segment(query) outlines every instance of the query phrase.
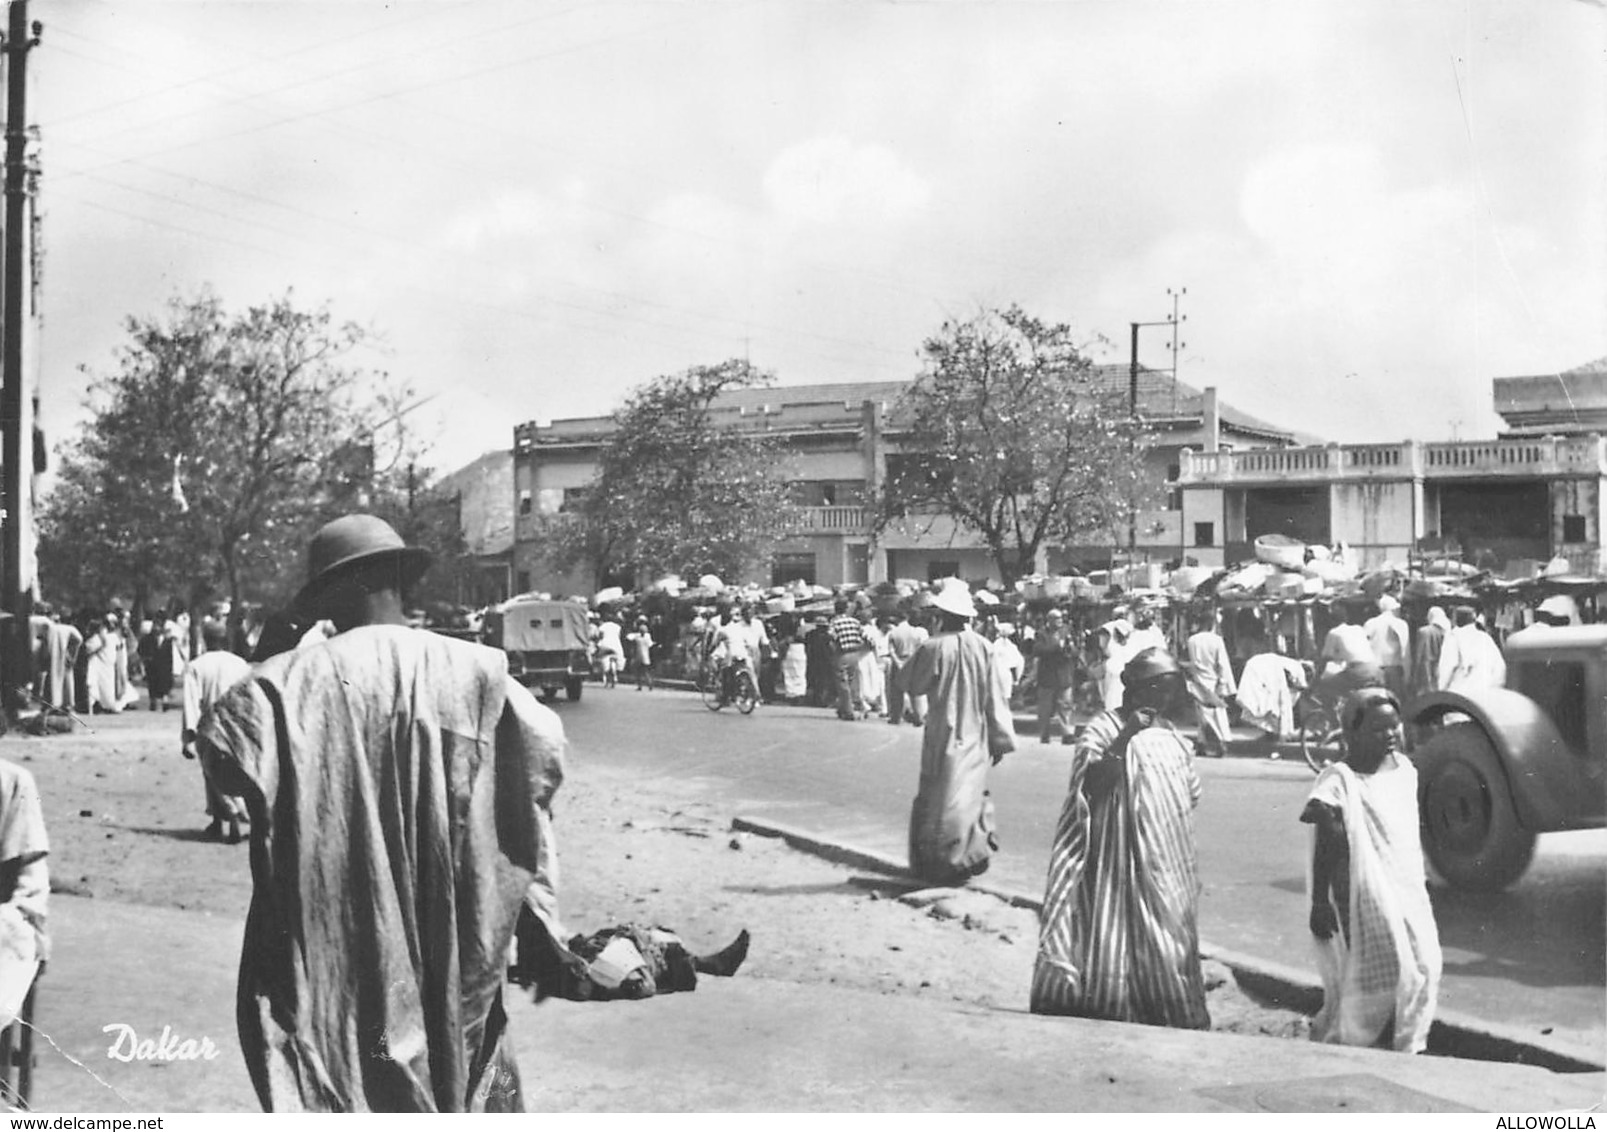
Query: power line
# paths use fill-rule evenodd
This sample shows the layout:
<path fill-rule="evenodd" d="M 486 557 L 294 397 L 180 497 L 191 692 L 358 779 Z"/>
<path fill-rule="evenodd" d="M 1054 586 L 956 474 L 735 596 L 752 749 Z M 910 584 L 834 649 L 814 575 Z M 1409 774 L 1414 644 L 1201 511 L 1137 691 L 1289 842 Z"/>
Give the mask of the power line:
<path fill-rule="evenodd" d="M 560 307 L 585 315 L 610 321 L 614 324 L 583 321 L 555 314 L 549 309 L 528 309 L 469 298 L 460 291 L 437 290 L 402 281 L 399 288 L 434 299 L 444 299 L 458 305 L 516 317 L 539 327 L 549 324 L 563 325 L 601 336 L 618 337 L 620 321 L 679 335 L 678 340 L 651 334 L 636 334 L 637 338 L 686 351 L 688 338 L 707 337 L 707 332 L 698 328 L 628 315 L 575 302 L 544 291 L 532 291 L 533 300 L 550 307 Z M 293 258 L 293 254 L 281 246 L 264 245 L 184 226 L 69 194 L 68 199 L 87 206 L 145 224 L 177 232 L 208 242 L 224 242 L 253 252 L 284 258 Z M 863 359 L 817 350 L 809 351 L 823 360 L 863 365 Z M 330 267 L 350 266 L 344 261 L 314 255 Z M 827 341 L 852 347 L 866 344 L 828 338 Z M 893 355 L 899 352 L 881 347 L 881 352 Z M 283 230 L 268 229 L 283 235 Z"/>
<path fill-rule="evenodd" d="M 409 94 L 445 82 L 453 82 L 482 73 L 564 53 L 564 51 L 546 53 L 472 72 L 465 76 L 457 76 L 363 99 L 356 102 L 305 113 L 291 119 L 282 119 L 245 130 L 158 151 L 155 155 L 170 153 L 209 140 L 222 140 L 245 133 L 259 132 L 292 121 L 309 121 L 327 128 L 341 128 L 349 135 L 355 135 L 365 140 L 388 144 L 407 152 L 417 147 L 412 140 L 394 138 L 370 129 L 354 129 L 335 120 L 333 116 L 383 98 L 406 99 Z M 856 274 L 885 286 L 890 285 L 909 294 L 928 298 L 928 290 L 914 281 L 888 272 L 871 270 L 861 265 L 851 265 L 804 256 L 794 258 L 800 266 L 830 273 Z M 747 249 L 745 245 L 625 210 L 585 201 L 580 206 L 600 214 L 689 236 L 712 243 Z M 610 165 L 636 179 L 648 179 L 679 187 L 685 186 L 634 166 L 629 166 L 603 161 L 592 155 L 581 155 L 585 161 Z M 537 141 L 530 134 L 491 126 L 494 133 L 522 142 L 522 148 L 533 146 L 561 153 L 566 151 L 543 140 Z M 128 163 L 135 163 L 151 168 L 142 158 L 127 157 L 101 163 L 76 172 L 71 170 L 58 174 L 58 179 L 65 180 L 97 170 Z M 276 88 L 268 94 L 319 81 L 339 81 L 343 76 L 373 65 L 368 64 L 314 77 L 310 79 Z M 420 111 L 460 129 L 462 118 L 442 113 L 431 106 L 421 107 Z M 503 27 L 511 27 L 570 12 L 578 9 L 566 9 Z M 565 50 L 577 50 L 607 42 L 615 36 L 574 46 Z M 66 146 L 93 150 L 93 146 L 65 141 Z M 518 151 L 512 147 L 504 147 L 503 152 L 510 155 Z M 259 96 L 247 96 L 234 102 L 245 102 Z M 482 122 L 479 126 L 483 135 L 489 124 Z M 986 257 L 973 257 L 996 263 L 1003 263 Z M 481 168 L 490 168 L 487 164 L 476 162 Z"/>
<path fill-rule="evenodd" d="M 410 93 L 450 85 L 532 63 L 598 47 L 615 40 L 659 31 L 690 20 L 663 21 L 649 28 L 634 28 L 618 34 L 538 53 L 389 91 L 383 91 L 337 106 L 282 117 L 261 125 L 195 139 L 144 155 L 150 157 L 188 150 L 200 145 L 217 143 L 337 112 L 405 96 Z M 344 71 L 277 87 L 262 94 L 233 100 L 225 105 L 247 102 L 298 87 L 339 77 Z M 193 116 L 207 111 L 196 110 L 146 125 L 159 125 Z M 367 69 L 380 64 L 368 63 L 347 69 L 351 71 Z M 135 159 L 127 158 L 107 165 L 123 164 Z"/>
<path fill-rule="evenodd" d="M 568 8 L 557 12 L 529 18 L 440 42 L 400 56 L 391 56 L 275 87 L 266 91 L 242 94 L 225 105 L 262 99 L 304 86 L 387 65 L 420 55 L 437 53 L 440 49 L 495 35 L 500 35 L 512 29 L 577 10 Z M 233 45 L 224 45 L 229 49 L 268 65 L 275 65 L 344 42 L 393 31 L 400 25 L 387 25 L 381 28 L 367 29 L 331 39 L 324 39 L 278 56 L 266 55 Z M 198 85 L 211 83 L 229 91 L 225 84 L 215 83 L 216 79 L 239 75 L 238 68 L 222 68 L 135 96 L 139 99 L 156 97 Z M 120 100 L 47 121 L 52 128 L 85 117 L 108 112 L 126 112 L 127 100 Z M 68 28 L 63 28 L 69 35 L 95 45 L 109 47 L 94 38 Z M 191 116 L 202 111 L 188 111 L 146 124 L 157 125 Z M 177 31 L 185 38 L 205 42 L 218 42 L 195 34 L 192 27 Z M 421 15 L 403 22 L 411 23 L 425 17 Z M 148 14 L 143 14 L 142 22 L 151 22 Z M 440 12 L 428 12 L 432 17 Z"/>
<path fill-rule="evenodd" d="M 672 315 L 742 328 L 765 330 L 793 337 L 902 357 L 902 352 L 867 341 L 847 338 L 794 327 L 774 324 L 682 306 L 610 289 L 567 282 L 567 288 L 592 294 L 604 299 L 657 309 Z M 91 179 L 131 192 L 206 212 L 232 222 L 258 227 L 278 235 L 313 243 L 316 239 L 301 232 L 277 226 L 94 174 L 89 174 Z M 402 249 L 411 250 L 416 246 L 414 241 L 328 217 L 303 209 L 193 178 L 183 177 L 226 193 L 237 195 L 336 227 L 386 241 Z M 570 305 L 577 309 L 627 321 L 643 321 L 620 313 L 612 305 L 601 310 L 548 294 L 545 301 Z M 182 176 L 154 168 L 150 170 L 178 178 Z"/>

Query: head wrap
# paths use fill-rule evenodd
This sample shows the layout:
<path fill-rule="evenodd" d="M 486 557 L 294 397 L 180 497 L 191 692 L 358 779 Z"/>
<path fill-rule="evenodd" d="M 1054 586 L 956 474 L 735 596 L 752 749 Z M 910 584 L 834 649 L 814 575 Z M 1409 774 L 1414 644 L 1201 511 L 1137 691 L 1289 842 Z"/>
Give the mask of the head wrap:
<path fill-rule="evenodd" d="M 1398 715 L 1401 711 L 1401 703 L 1393 692 L 1383 687 L 1369 687 L 1358 689 L 1347 697 L 1341 712 L 1341 723 L 1347 744 L 1354 744 L 1359 729 L 1368 712 L 1378 705 L 1387 704 L 1395 708 Z"/>

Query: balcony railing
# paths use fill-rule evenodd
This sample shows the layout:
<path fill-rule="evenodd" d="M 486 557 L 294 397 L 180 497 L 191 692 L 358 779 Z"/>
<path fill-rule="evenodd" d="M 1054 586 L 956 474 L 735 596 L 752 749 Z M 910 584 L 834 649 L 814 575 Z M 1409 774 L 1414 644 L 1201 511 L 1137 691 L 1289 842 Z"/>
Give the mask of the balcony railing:
<path fill-rule="evenodd" d="M 1581 437 L 1522 439 L 1489 441 L 1433 443 L 1422 445 L 1424 476 L 1431 479 L 1476 478 L 1512 476 L 1554 476 L 1607 474 L 1602 437 Z"/>
<path fill-rule="evenodd" d="M 1455 442 L 1341 445 L 1196 453 L 1186 449 L 1181 453 L 1178 482 L 1185 485 L 1312 484 L 1356 480 L 1446 480 L 1478 478 L 1591 476 L 1607 475 L 1607 443 L 1599 436 Z"/>
<path fill-rule="evenodd" d="M 814 506 L 797 508 L 797 521 L 789 526 L 789 532 L 797 534 L 864 534 L 869 531 L 871 520 L 869 509 L 863 506 L 842 505 L 838 506 Z"/>

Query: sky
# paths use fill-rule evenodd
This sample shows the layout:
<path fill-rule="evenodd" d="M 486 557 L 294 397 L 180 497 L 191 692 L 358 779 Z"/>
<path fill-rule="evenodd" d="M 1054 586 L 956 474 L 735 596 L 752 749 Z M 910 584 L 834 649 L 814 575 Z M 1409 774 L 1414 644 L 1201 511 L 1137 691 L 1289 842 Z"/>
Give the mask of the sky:
<path fill-rule="evenodd" d="M 636 2 L 33 0 L 43 37 L 29 57 L 29 118 L 39 131 L 44 252 L 40 370 L 43 422 L 54 441 L 79 426 L 89 374 L 111 371 L 128 315 L 151 316 L 208 286 L 235 310 L 286 294 L 371 329 L 374 347 L 356 360 L 408 382 L 424 401 L 408 418 L 443 472 L 510 443 L 517 422 L 609 413 L 629 391 L 659 375 L 745 356 L 786 384 L 913 379 L 922 342 L 948 320 L 1011 304 L 1074 328 L 1100 362 L 1127 362 L 1129 325 L 1181 315 L 1177 377 L 1276 425 L 1340 442 L 1491 437 L 1493 377 L 1561 372 L 1607 354 L 1607 8 L 1590 0 L 927 0 L 640 0 Z M 1141 330 L 1141 363 L 1171 368 L 1171 329 Z"/>

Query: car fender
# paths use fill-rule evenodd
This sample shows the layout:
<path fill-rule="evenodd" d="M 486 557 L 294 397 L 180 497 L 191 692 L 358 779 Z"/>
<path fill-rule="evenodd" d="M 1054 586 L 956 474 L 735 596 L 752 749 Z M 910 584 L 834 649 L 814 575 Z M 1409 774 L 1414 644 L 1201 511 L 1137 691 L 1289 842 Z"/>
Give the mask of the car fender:
<path fill-rule="evenodd" d="M 1441 691 L 1428 694 L 1409 705 L 1408 720 L 1417 725 L 1432 724 L 1455 712 L 1468 716 L 1483 729 L 1505 770 L 1508 789 L 1520 823 L 1531 831 L 1540 832 L 1573 827 L 1567 793 L 1576 787 L 1568 769 L 1572 761 L 1571 752 L 1549 716 L 1531 699 L 1508 688 L 1488 688 L 1462 693 Z"/>

